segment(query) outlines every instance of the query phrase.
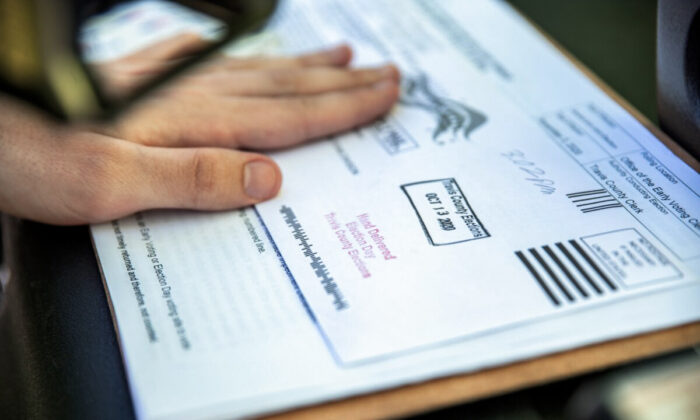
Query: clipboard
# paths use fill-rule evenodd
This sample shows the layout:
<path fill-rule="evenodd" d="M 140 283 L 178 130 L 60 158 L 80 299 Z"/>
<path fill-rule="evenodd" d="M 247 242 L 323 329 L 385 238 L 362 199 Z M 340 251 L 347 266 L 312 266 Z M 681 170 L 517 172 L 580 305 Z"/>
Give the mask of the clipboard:
<path fill-rule="evenodd" d="M 599 370 L 685 348 L 700 343 L 700 321 L 689 324 L 595 344 L 484 370 L 446 377 L 378 392 L 293 410 L 265 417 L 269 419 L 294 420 L 317 418 L 351 418 L 360 419 L 397 417 L 417 414 L 506 393 Z M 700 171 L 700 162 L 657 127 L 528 17 L 518 10 L 520 15 L 542 35 L 579 70 L 636 119 L 676 155 L 696 171 Z"/>

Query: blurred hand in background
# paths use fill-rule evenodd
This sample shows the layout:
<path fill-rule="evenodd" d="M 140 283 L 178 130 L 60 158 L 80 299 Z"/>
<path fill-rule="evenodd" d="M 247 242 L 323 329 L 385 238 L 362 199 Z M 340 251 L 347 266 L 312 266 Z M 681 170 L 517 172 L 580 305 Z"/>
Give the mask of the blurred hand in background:
<path fill-rule="evenodd" d="M 110 220 L 143 210 L 157 208 L 177 208 L 207 210 L 232 209 L 251 205 L 275 196 L 281 187 L 282 175 L 274 161 L 258 151 L 289 147 L 368 123 L 387 112 L 399 97 L 399 73 L 395 66 L 359 69 L 349 67 L 353 51 L 345 45 L 331 49 L 295 57 L 217 58 L 184 75 L 136 104 L 110 125 L 78 127 L 60 124 L 26 105 L 6 97 L 0 99 L 0 210 L 21 217 L 54 224 L 83 224 Z M 186 55 L 201 42 L 196 36 L 184 35 L 158 44 L 113 62 L 98 64 L 99 75 L 115 96 L 133 89 L 146 77 L 157 75 Z"/>

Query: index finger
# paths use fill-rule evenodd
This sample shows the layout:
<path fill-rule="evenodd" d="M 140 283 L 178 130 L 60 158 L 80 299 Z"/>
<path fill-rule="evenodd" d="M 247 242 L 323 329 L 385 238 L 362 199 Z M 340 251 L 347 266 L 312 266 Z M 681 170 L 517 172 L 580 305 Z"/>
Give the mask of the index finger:
<path fill-rule="evenodd" d="M 271 149 L 291 146 L 312 139 L 344 131 L 373 120 L 389 111 L 400 95 L 398 83 L 395 79 L 387 79 L 374 85 L 321 94 L 289 97 L 190 97 L 188 101 L 180 103 L 161 98 L 126 115 L 116 126 L 117 135 L 128 140 L 148 145 L 171 147 L 200 147 L 204 146 L 257 149 Z"/>
<path fill-rule="evenodd" d="M 214 60 L 202 69 L 208 71 L 224 71 L 245 70 L 268 69 L 298 68 L 319 66 L 326 67 L 344 67 L 348 65 L 352 59 L 352 49 L 347 45 L 343 44 L 332 48 L 298 56 L 286 57 L 268 57 L 260 56 L 237 58 L 239 57 L 224 57 Z"/>

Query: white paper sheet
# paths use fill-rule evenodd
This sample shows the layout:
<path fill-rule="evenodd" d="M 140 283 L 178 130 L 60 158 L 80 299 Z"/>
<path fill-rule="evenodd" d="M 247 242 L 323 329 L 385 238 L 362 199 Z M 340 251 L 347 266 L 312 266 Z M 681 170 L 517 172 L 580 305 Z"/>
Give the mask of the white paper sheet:
<path fill-rule="evenodd" d="M 93 235 L 116 318 L 134 400 L 141 418 L 242 416 L 263 413 L 515 361 L 596 342 L 700 319 L 700 177 L 582 74 L 506 4 L 498 1 L 285 1 L 264 42 L 292 53 L 342 41 L 352 42 L 360 65 L 393 60 L 404 74 L 402 101 L 383 121 L 354 132 L 274 155 L 286 177 L 279 197 L 254 209 L 223 213 L 151 212 L 93 227 Z"/>

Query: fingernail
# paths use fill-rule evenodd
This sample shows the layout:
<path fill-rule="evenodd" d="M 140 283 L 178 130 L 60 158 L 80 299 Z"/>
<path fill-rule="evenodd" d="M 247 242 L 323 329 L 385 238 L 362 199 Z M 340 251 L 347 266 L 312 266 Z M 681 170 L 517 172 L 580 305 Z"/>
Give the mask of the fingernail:
<path fill-rule="evenodd" d="M 397 79 L 399 78 L 399 72 L 395 65 L 387 65 L 383 67 L 382 67 L 380 71 L 381 76 L 386 78 Z"/>
<path fill-rule="evenodd" d="M 395 81 L 391 80 L 383 80 L 381 81 L 376 83 L 371 87 L 376 90 L 387 90 L 394 87 L 396 83 Z"/>
<path fill-rule="evenodd" d="M 336 46 L 328 50 L 328 54 L 332 57 L 334 61 L 345 59 L 348 53 L 347 51 L 349 47 L 345 44 L 341 44 L 341 45 Z"/>
<path fill-rule="evenodd" d="M 274 165 L 268 162 L 259 160 L 246 163 L 244 169 L 243 186 L 246 193 L 249 197 L 258 200 L 263 200 L 273 197 L 277 191 L 277 171 Z"/>

